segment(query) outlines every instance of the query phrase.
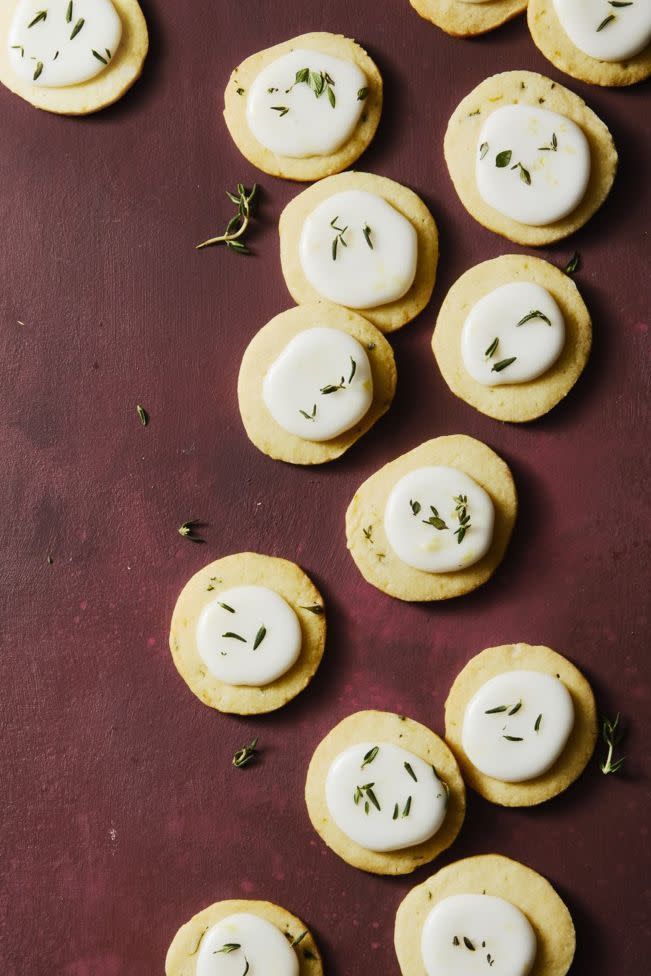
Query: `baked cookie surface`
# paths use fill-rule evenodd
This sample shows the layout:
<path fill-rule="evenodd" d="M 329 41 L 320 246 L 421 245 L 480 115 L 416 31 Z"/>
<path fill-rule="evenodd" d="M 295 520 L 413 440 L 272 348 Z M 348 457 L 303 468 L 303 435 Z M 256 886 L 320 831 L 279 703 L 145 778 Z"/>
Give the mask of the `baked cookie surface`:
<path fill-rule="evenodd" d="M 317 747 L 310 762 L 306 779 L 305 796 L 310 819 L 316 831 L 331 849 L 350 865 L 371 873 L 389 875 L 405 874 L 430 861 L 452 844 L 461 828 L 465 814 L 465 788 L 455 759 L 443 740 L 424 726 L 410 719 L 391 713 L 371 710 L 356 713 L 344 719 L 330 731 Z M 367 740 L 373 742 L 390 742 L 411 752 L 433 766 L 448 789 L 448 802 L 445 818 L 442 825 L 430 839 L 420 844 L 400 850 L 383 852 L 370 850 L 353 841 L 335 822 L 326 803 L 325 783 L 330 766 L 340 753 L 348 747 Z M 372 765 L 361 774 L 362 779 L 373 779 Z"/>
<path fill-rule="evenodd" d="M 315 181 L 342 171 L 358 159 L 373 139 L 381 117 L 383 93 L 382 79 L 378 68 L 363 48 L 352 39 L 326 32 L 312 32 L 294 38 L 252 55 L 233 70 L 226 88 L 224 115 L 227 127 L 238 149 L 254 166 L 271 175 L 297 181 Z M 257 76 L 275 60 L 296 49 L 313 50 L 355 63 L 365 74 L 367 81 L 363 113 L 353 134 L 339 149 L 329 155 L 300 158 L 280 155 L 270 150 L 256 139 L 247 122 L 246 110 L 247 92 Z"/>
<path fill-rule="evenodd" d="M 195 574 L 184 587 L 173 611 L 170 635 L 170 647 L 176 668 L 193 693 L 205 704 L 220 711 L 244 715 L 265 713 L 280 708 L 303 690 L 313 677 L 321 661 L 325 645 L 326 621 L 323 600 L 317 589 L 300 567 L 284 559 L 253 553 L 239 553 L 214 561 Z M 210 672 L 198 649 L 196 632 L 198 619 L 206 606 L 214 604 L 221 593 L 237 586 L 259 586 L 268 588 L 283 598 L 296 615 L 300 624 L 301 638 L 300 654 L 291 668 L 274 681 L 261 687 L 226 684 Z"/>
<path fill-rule="evenodd" d="M 526 0 L 494 0 L 484 3 L 466 3 L 461 0 L 409 0 L 412 6 L 422 18 L 429 21 L 451 35 L 461 37 L 480 35 L 498 27 L 524 12 L 527 6 Z"/>
<path fill-rule="evenodd" d="M 454 394 L 481 412 L 498 420 L 516 422 L 530 421 L 545 414 L 564 398 L 577 381 L 588 360 L 592 339 L 592 327 L 589 313 L 574 282 L 558 268 L 538 258 L 525 255 L 505 255 L 470 268 L 454 283 L 444 300 L 438 316 L 432 342 L 434 355 L 446 383 Z M 461 351 L 461 336 L 465 320 L 475 303 L 499 286 L 516 281 L 532 282 L 546 289 L 557 303 L 563 316 L 565 325 L 565 342 L 559 358 L 548 370 L 538 377 L 526 382 L 497 386 L 487 386 L 476 381 L 465 368 Z"/>
<path fill-rule="evenodd" d="M 618 156 L 612 137 L 606 126 L 579 96 L 542 75 L 526 71 L 509 71 L 487 78 L 462 100 L 450 118 L 444 140 L 444 155 L 454 186 L 464 207 L 483 226 L 519 244 L 530 246 L 540 246 L 565 238 L 583 226 L 605 201 L 613 184 L 617 168 Z M 478 138 L 484 122 L 496 109 L 515 105 L 543 108 L 564 116 L 578 126 L 587 140 L 590 153 L 590 174 L 586 190 L 578 206 L 566 216 L 546 225 L 536 226 L 518 222 L 486 203 L 480 194 L 475 175 L 475 163 L 479 149 Z"/>

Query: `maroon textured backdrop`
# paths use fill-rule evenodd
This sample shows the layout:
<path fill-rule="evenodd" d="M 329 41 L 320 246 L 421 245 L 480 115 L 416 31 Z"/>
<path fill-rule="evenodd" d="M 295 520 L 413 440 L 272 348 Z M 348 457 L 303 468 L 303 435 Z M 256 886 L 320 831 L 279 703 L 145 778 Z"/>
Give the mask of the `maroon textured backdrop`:
<path fill-rule="evenodd" d="M 397 904 L 433 867 L 396 881 L 359 874 L 326 849 L 309 824 L 302 797 L 306 764 L 317 742 L 340 718 L 360 708 L 395 709 L 442 732 L 444 699 L 454 676 L 472 655 L 493 644 L 519 640 L 551 644 L 585 669 L 606 714 L 621 709 L 629 726 L 626 773 L 605 779 L 595 764 L 563 797 L 534 810 L 502 810 L 470 794 L 467 822 L 457 843 L 438 863 L 492 850 L 517 858 L 549 877 L 569 904 L 579 932 L 574 976 L 643 976 L 651 947 L 646 870 L 650 688 L 647 617 L 648 315 L 646 300 L 649 189 L 648 86 L 618 92 L 591 88 L 560 75 L 537 54 L 522 19 L 480 40 L 454 41 L 418 18 L 405 0 L 311 3 L 146 2 L 153 44 L 142 81 L 115 108 L 78 121 L 41 113 L 1 88 L 0 203 L 3 513 L 2 794 L 3 820 L 0 970 L 4 976 L 141 976 L 162 973 L 164 954 L 178 926 L 211 901 L 239 896 L 274 900 L 305 918 L 319 939 L 329 976 L 397 975 L 391 933 Z M 269 318 L 292 304 L 280 273 L 276 224 L 281 208 L 301 188 L 257 173 L 232 146 L 221 117 L 223 87 L 234 64 L 260 48 L 314 28 L 346 33 L 366 45 L 385 77 L 386 103 L 378 138 L 357 166 L 409 184 L 427 201 L 440 227 L 442 263 L 429 309 L 394 338 L 400 384 L 393 410 L 340 462 L 310 471 L 277 464 L 254 450 L 242 430 L 234 390 L 241 355 L 251 337 Z M 576 280 L 594 316 L 594 354 L 576 389 L 552 414 L 529 426 L 500 425 L 452 398 L 434 365 L 429 345 L 438 306 L 455 277 L 480 260 L 522 250 L 475 224 L 455 197 L 441 156 L 444 125 L 460 98 L 490 73 L 517 68 L 539 70 L 583 95 L 613 131 L 622 161 L 614 191 L 602 211 L 572 239 L 539 254 L 562 265 L 577 247 L 584 262 Z M 357 485 L 381 464 L 433 436 L 461 431 L 486 441 L 513 466 L 522 511 L 508 555 L 493 580 L 477 593 L 444 605 L 405 606 L 364 583 L 345 549 L 343 512 Z M 329 604 L 328 653 L 312 686 L 282 712 L 255 720 L 223 716 L 199 704 L 177 675 L 166 646 L 171 609 L 185 580 L 209 560 L 248 548 L 297 560 L 319 584 Z M 230 214 L 224 188 L 258 179 L 264 187 L 250 259 L 219 250 L 195 254 L 193 244 L 220 229 Z M 230 767 L 232 752 L 258 734 L 262 760 L 245 771 Z M 186 518 L 204 519 L 206 545 L 192 545 L 175 531 Z M 134 413 L 138 402 L 152 415 L 145 430 Z"/>

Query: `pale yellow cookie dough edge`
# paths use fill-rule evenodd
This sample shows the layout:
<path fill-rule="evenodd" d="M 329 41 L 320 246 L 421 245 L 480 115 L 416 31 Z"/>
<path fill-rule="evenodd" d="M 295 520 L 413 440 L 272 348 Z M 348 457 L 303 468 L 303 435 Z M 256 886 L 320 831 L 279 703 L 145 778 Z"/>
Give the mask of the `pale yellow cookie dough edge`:
<path fill-rule="evenodd" d="M 323 966 L 318 947 L 310 931 L 301 920 L 282 907 L 266 901 L 237 899 L 217 902 L 198 913 L 180 928 L 174 937 L 166 956 L 165 969 L 166 976 L 195 976 L 197 955 L 204 935 L 208 930 L 228 916 L 239 913 L 254 914 L 278 928 L 291 942 L 306 933 L 295 948 L 299 964 L 299 976 L 323 976 Z"/>
<path fill-rule="evenodd" d="M 394 355 L 390 345 L 378 330 L 361 316 L 341 307 L 324 302 L 296 306 L 275 316 L 254 337 L 244 353 L 238 380 L 238 397 L 241 417 L 248 437 L 259 450 L 276 460 L 299 465 L 321 464 L 338 458 L 369 430 L 390 407 L 395 393 L 397 377 Z M 367 413 L 353 428 L 326 442 L 309 441 L 284 430 L 273 418 L 264 401 L 263 386 L 266 373 L 287 345 L 297 334 L 316 326 L 335 329 L 353 336 L 362 346 L 369 360 L 373 381 L 373 400 Z"/>
<path fill-rule="evenodd" d="M 410 0 L 411 5 L 422 18 L 432 23 L 450 35 L 457 37 L 467 37 L 479 35 L 495 29 L 522 13 L 527 8 L 527 0 L 493 0 L 489 3 L 481 4 L 464 3 L 459 0 Z"/>
<path fill-rule="evenodd" d="M 424 601 L 443 600 L 463 595 L 482 585 L 492 576 L 504 556 L 517 516 L 517 496 L 514 482 L 507 464 L 485 444 L 465 435 L 448 435 L 430 440 L 386 465 L 364 482 L 353 497 L 346 514 L 347 545 L 362 576 L 372 585 L 391 596 L 406 601 Z M 428 573 L 408 566 L 392 551 L 384 529 L 384 512 L 389 495 L 395 484 L 412 470 L 429 465 L 454 467 L 467 474 L 489 493 L 495 509 L 495 524 L 492 545 L 482 559 L 468 568 L 448 573 Z"/>
<path fill-rule="evenodd" d="M 422 724 L 392 713 L 370 710 L 356 713 L 345 718 L 326 735 L 315 751 L 309 765 L 305 789 L 305 797 L 309 816 L 314 828 L 329 848 L 350 865 L 366 872 L 382 875 L 401 875 L 406 874 L 431 861 L 454 842 L 461 828 L 465 814 L 465 788 L 455 757 L 442 739 Z M 336 824 L 331 816 L 326 802 L 325 785 L 330 766 L 340 753 L 351 746 L 366 741 L 382 743 L 389 742 L 410 751 L 434 767 L 449 791 L 446 817 L 439 831 L 427 841 L 404 850 L 386 853 L 370 851 L 350 839 Z"/>
<path fill-rule="evenodd" d="M 322 296 L 314 289 L 305 276 L 300 262 L 299 245 L 304 221 L 317 206 L 333 194 L 353 190 L 369 192 L 380 196 L 411 222 L 417 233 L 418 251 L 416 275 L 411 287 L 401 299 L 370 309 L 354 309 L 385 334 L 399 329 L 418 315 L 428 303 L 435 283 L 438 258 L 438 233 L 435 221 L 425 204 L 413 191 L 387 178 L 356 171 L 330 177 L 301 192 L 283 209 L 279 224 L 281 263 L 283 273 L 289 292 L 298 304 L 323 300 Z"/>
<path fill-rule="evenodd" d="M 47 88 L 25 83 L 14 73 L 6 44 L 16 4 L 14 0 L 0 7 L 0 80 L 7 88 L 39 109 L 62 115 L 86 115 L 105 108 L 119 100 L 140 77 L 149 46 L 148 30 L 145 18 L 137 0 L 111 0 L 122 22 L 122 35 L 119 47 L 109 65 L 96 77 L 80 84 L 59 88 Z"/>
<path fill-rule="evenodd" d="M 537 805 L 562 793 L 580 776 L 593 754 L 597 738 L 597 716 L 594 695 L 586 678 L 570 661 L 548 647 L 517 643 L 488 648 L 470 660 L 454 681 L 445 705 L 446 740 L 456 757 L 468 785 L 490 802 L 507 807 L 520 807 Z M 463 750 L 462 741 L 463 720 L 468 703 L 480 688 L 493 677 L 516 669 L 533 670 L 559 678 L 572 696 L 575 715 L 574 726 L 564 750 L 554 765 L 543 775 L 522 783 L 506 783 L 485 775 L 472 764 Z"/>
<path fill-rule="evenodd" d="M 612 136 L 606 126 L 580 97 L 552 80 L 534 72 L 510 71 L 491 76 L 481 83 L 462 100 L 450 118 L 444 140 L 444 155 L 453 184 L 464 207 L 481 225 L 517 243 L 527 246 L 539 246 L 552 243 L 568 236 L 583 226 L 605 201 L 611 189 L 617 169 L 618 157 Z M 487 117 L 498 108 L 516 104 L 541 107 L 566 116 L 581 128 L 590 145 L 591 169 L 588 187 L 578 207 L 566 217 L 546 226 L 534 227 L 512 220 L 484 202 L 477 187 L 475 170 L 479 132 Z"/>
<path fill-rule="evenodd" d="M 315 181 L 344 170 L 359 158 L 371 142 L 377 129 L 382 112 L 383 84 L 378 68 L 363 48 L 354 41 L 343 36 L 325 32 L 314 32 L 299 36 L 250 56 L 232 72 L 225 93 L 224 119 L 233 140 L 243 156 L 261 171 L 277 177 L 298 181 Z M 363 112 L 356 130 L 346 143 L 335 152 L 326 156 L 296 158 L 278 155 L 259 143 L 249 128 L 246 116 L 247 93 L 258 74 L 275 60 L 297 48 L 314 50 L 355 63 L 366 74 L 368 91 Z"/>
<path fill-rule="evenodd" d="M 202 568 L 185 585 L 173 611 L 170 634 L 170 647 L 175 666 L 193 693 L 205 704 L 222 712 L 244 715 L 263 714 L 280 708 L 296 696 L 309 684 L 321 661 L 325 647 L 326 625 L 324 602 L 318 590 L 300 567 L 285 559 L 252 553 L 239 553 L 219 559 Z M 298 616 L 302 633 L 301 655 L 291 669 L 275 681 L 263 687 L 233 686 L 220 681 L 209 672 L 197 649 L 196 638 L 196 623 L 204 607 L 215 600 L 221 592 L 238 585 L 258 585 L 272 589 L 285 599 Z"/>
<path fill-rule="evenodd" d="M 402 976 L 427 976 L 421 954 L 421 938 L 423 926 L 430 912 L 437 903 L 451 896 L 465 894 L 483 894 L 502 898 L 519 908 L 529 920 L 535 932 L 537 944 L 536 958 L 529 976 L 566 976 L 575 954 L 576 940 L 574 925 L 567 907 L 549 882 L 534 870 L 518 862 L 498 854 L 487 854 L 466 858 L 444 867 L 422 884 L 412 889 L 399 906 L 395 926 L 395 947 Z"/>
<path fill-rule="evenodd" d="M 535 45 L 555 67 L 574 78 L 592 84 L 608 87 L 618 87 L 627 86 L 641 82 L 651 76 L 651 45 L 632 58 L 622 62 L 606 62 L 591 57 L 576 47 L 561 25 L 553 5 L 553 0 L 529 0 L 527 15 L 528 26 Z"/>
<path fill-rule="evenodd" d="M 505 255 L 477 265 L 465 272 L 452 286 L 441 306 L 432 340 L 433 352 L 442 375 L 451 392 L 482 413 L 501 421 L 524 422 L 533 420 L 547 413 L 567 395 L 579 378 L 588 360 L 592 341 L 592 331 L 590 315 L 574 282 L 558 268 L 541 259 L 525 255 Z M 546 373 L 528 382 L 504 386 L 485 386 L 475 381 L 465 368 L 461 350 L 461 337 L 464 323 L 473 306 L 483 297 L 500 286 L 517 281 L 532 282 L 546 289 L 557 302 L 565 321 L 565 343 L 559 358 Z"/>

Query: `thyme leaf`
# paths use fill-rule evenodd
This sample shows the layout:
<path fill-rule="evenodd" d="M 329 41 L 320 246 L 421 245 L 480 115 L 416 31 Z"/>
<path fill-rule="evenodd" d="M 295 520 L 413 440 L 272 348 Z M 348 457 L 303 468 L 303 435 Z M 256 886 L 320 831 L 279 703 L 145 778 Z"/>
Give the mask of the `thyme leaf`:
<path fill-rule="evenodd" d="M 255 637 L 253 645 L 254 652 L 258 648 L 265 638 L 267 633 L 266 627 L 263 624 L 259 629 Z"/>
<path fill-rule="evenodd" d="M 512 156 L 512 150 L 505 150 L 498 153 L 495 159 L 495 163 L 496 167 L 500 168 L 504 168 L 508 166 L 511 160 Z"/>
<path fill-rule="evenodd" d="M 136 412 L 142 426 L 146 427 L 149 422 L 149 416 L 145 408 L 138 404 L 136 407 Z"/>
<path fill-rule="evenodd" d="M 538 310 L 533 310 L 524 316 L 516 323 L 516 328 L 534 319 L 540 319 L 551 327 L 552 323 L 548 316 Z"/>
<path fill-rule="evenodd" d="M 604 18 L 596 29 L 596 32 L 600 32 L 609 24 L 616 19 L 614 14 L 609 14 Z"/>
<path fill-rule="evenodd" d="M 33 19 L 28 25 L 28 29 L 31 28 L 40 22 L 47 20 L 47 10 L 42 10 L 37 13 Z"/>
<path fill-rule="evenodd" d="M 373 762 L 377 756 L 379 751 L 379 746 L 374 746 L 364 755 L 362 764 L 360 768 L 362 769 Z"/>
<path fill-rule="evenodd" d="M 499 345 L 499 341 L 498 337 L 496 337 L 491 343 L 486 350 L 484 354 L 485 358 L 491 358 L 495 353 Z"/>
<path fill-rule="evenodd" d="M 516 361 L 517 357 L 511 357 L 500 361 L 493 366 L 491 371 L 500 372 Z"/>
<path fill-rule="evenodd" d="M 70 36 L 70 40 L 73 40 L 80 32 L 84 26 L 85 22 L 85 18 L 79 18 L 74 27 L 72 31 Z"/>

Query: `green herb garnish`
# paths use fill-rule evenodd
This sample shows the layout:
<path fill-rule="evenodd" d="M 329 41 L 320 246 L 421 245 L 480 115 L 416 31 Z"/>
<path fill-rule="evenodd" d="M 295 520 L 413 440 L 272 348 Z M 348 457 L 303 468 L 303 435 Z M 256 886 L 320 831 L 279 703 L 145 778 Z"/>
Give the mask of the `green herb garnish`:
<path fill-rule="evenodd" d="M 36 65 L 35 70 L 33 76 L 33 80 L 35 81 L 39 78 L 42 73 L 44 66 L 42 61 L 38 61 Z"/>
<path fill-rule="evenodd" d="M 570 277 L 580 266 L 580 257 L 579 253 L 575 251 L 567 264 L 564 269 L 564 273 Z"/>
<path fill-rule="evenodd" d="M 183 537 L 194 542 L 203 542 L 204 540 L 196 534 L 196 530 L 200 527 L 200 523 L 194 520 L 184 522 L 178 529 L 178 533 Z"/>
<path fill-rule="evenodd" d="M 407 772 L 412 779 L 416 782 L 418 782 L 417 777 L 411 765 L 408 761 L 404 761 L 404 767 Z"/>
<path fill-rule="evenodd" d="M 545 314 L 538 310 L 532 310 L 516 323 L 516 328 L 534 319 L 540 319 L 551 327 L 552 324 L 550 319 Z"/>
<path fill-rule="evenodd" d="M 379 751 L 379 746 L 374 746 L 364 755 L 362 764 L 360 768 L 362 769 L 373 762 L 377 756 Z"/>
<path fill-rule="evenodd" d="M 512 170 L 519 169 L 520 179 L 527 185 L 531 185 L 531 176 L 529 171 L 525 168 L 521 162 L 517 162 L 514 166 L 511 167 Z"/>
<path fill-rule="evenodd" d="M 253 645 L 253 649 L 255 652 L 265 638 L 267 633 L 266 627 L 263 624 L 259 629 L 255 637 Z"/>
<path fill-rule="evenodd" d="M 286 106 L 271 106 L 271 110 L 275 111 L 279 113 L 279 117 L 283 118 L 282 117 L 289 113 L 289 108 Z"/>
<path fill-rule="evenodd" d="M 80 18 L 76 23 L 72 31 L 70 36 L 70 40 L 73 40 L 80 32 L 84 26 L 85 22 L 84 18 Z"/>
<path fill-rule="evenodd" d="M 38 12 L 33 19 L 28 25 L 28 29 L 34 26 L 40 22 L 47 20 L 47 10 L 43 10 Z"/>
<path fill-rule="evenodd" d="M 600 765 L 601 770 L 605 775 L 614 774 L 622 767 L 626 757 L 621 757 L 615 760 L 614 757 L 614 751 L 621 741 L 623 734 L 620 724 L 620 714 L 618 713 L 613 721 L 604 718 L 602 724 L 602 738 L 607 747 L 606 754 Z"/>
<path fill-rule="evenodd" d="M 555 133 L 553 133 L 551 141 L 549 145 L 539 147 L 539 151 L 558 151 L 558 143 L 557 138 Z"/>
<path fill-rule="evenodd" d="M 368 95 L 368 87 L 363 87 L 358 90 L 357 96 L 357 100 L 362 101 L 366 99 Z"/>
<path fill-rule="evenodd" d="M 149 416 L 146 410 L 139 403 L 136 407 L 136 412 L 142 426 L 147 427 L 149 420 Z"/>
<path fill-rule="evenodd" d="M 314 404 L 313 409 L 311 413 L 309 413 L 301 409 L 298 412 L 306 419 L 314 422 L 315 420 L 317 410 L 317 406 L 318 405 Z"/>
<path fill-rule="evenodd" d="M 98 52 L 94 49 L 92 49 L 92 53 L 94 57 L 105 65 L 109 64 L 108 63 L 108 60 Z"/>
<path fill-rule="evenodd" d="M 512 150 L 504 150 L 497 154 L 495 159 L 495 163 L 496 167 L 500 168 L 504 168 L 508 166 L 511 160 L 512 156 Z"/>
<path fill-rule="evenodd" d="M 373 250 L 373 244 L 371 240 L 371 229 L 367 224 L 363 228 L 364 237 L 369 248 Z"/>
<path fill-rule="evenodd" d="M 516 361 L 517 357 L 511 357 L 500 361 L 493 366 L 491 371 L 500 372 Z"/>
<path fill-rule="evenodd" d="M 484 355 L 487 359 L 493 356 L 497 349 L 499 344 L 499 340 L 497 336 L 485 351 Z"/>
<path fill-rule="evenodd" d="M 258 738 L 256 737 L 250 744 L 238 750 L 234 755 L 232 761 L 233 765 L 238 768 L 246 766 L 253 760 L 257 753 Z"/>
<path fill-rule="evenodd" d="M 409 503 L 414 517 L 418 515 L 421 510 L 421 505 L 419 501 L 410 500 Z"/>
<path fill-rule="evenodd" d="M 614 14 L 608 14 L 602 21 L 596 29 L 596 32 L 600 32 L 609 24 L 616 19 Z"/>
<path fill-rule="evenodd" d="M 428 519 L 422 520 L 423 524 L 427 524 L 432 526 L 439 531 L 448 529 L 447 525 L 443 519 L 439 515 L 438 510 L 434 506 L 430 506 L 432 514 Z"/>
<path fill-rule="evenodd" d="M 483 160 L 487 154 L 489 149 L 489 146 L 487 142 L 485 142 L 481 144 L 480 149 L 480 160 Z"/>
<path fill-rule="evenodd" d="M 338 245 L 340 244 L 344 247 L 348 246 L 344 236 L 348 229 L 348 226 L 342 228 L 337 225 L 338 217 L 337 215 L 330 223 L 330 225 L 337 233 L 332 242 L 332 260 L 336 261 Z"/>
<path fill-rule="evenodd" d="M 246 254 L 250 253 L 247 247 L 241 240 L 249 225 L 252 212 L 252 202 L 257 190 L 257 183 L 248 192 L 242 183 L 238 183 L 236 192 L 226 191 L 226 196 L 238 207 L 235 215 L 229 222 L 223 234 L 209 239 L 196 246 L 196 250 L 223 243 L 229 248 L 241 254 Z"/>

